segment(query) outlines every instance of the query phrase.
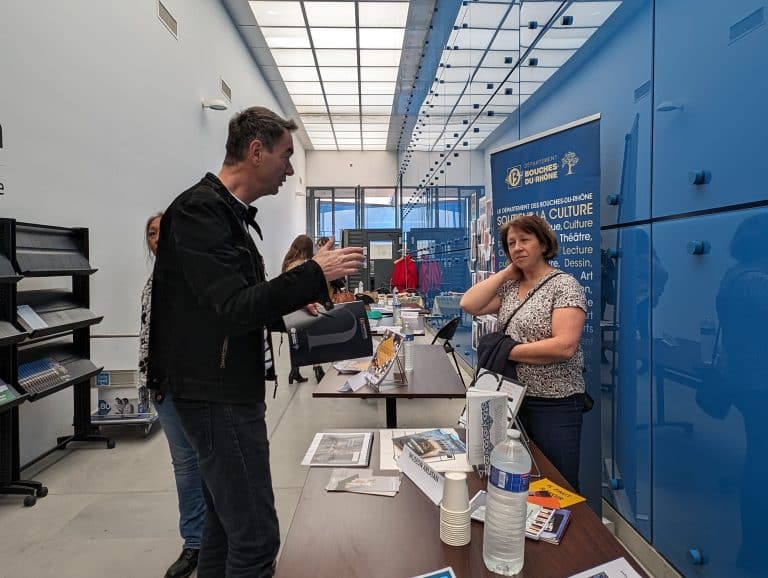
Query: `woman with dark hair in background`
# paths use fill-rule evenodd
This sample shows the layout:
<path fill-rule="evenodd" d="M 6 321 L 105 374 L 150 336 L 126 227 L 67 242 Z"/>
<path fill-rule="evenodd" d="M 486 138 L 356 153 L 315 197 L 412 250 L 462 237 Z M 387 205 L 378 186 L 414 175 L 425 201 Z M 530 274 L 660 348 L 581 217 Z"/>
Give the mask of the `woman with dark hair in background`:
<path fill-rule="evenodd" d="M 299 235 L 294 240 L 284 258 L 281 272 L 284 272 L 300 265 L 313 257 L 314 251 L 313 243 L 310 237 L 306 235 Z M 298 366 L 292 366 L 289 375 L 289 385 L 294 382 L 301 383 L 308 381 L 308 378 L 301 376 Z M 318 383 L 324 375 L 322 366 L 313 366 Z"/>
<path fill-rule="evenodd" d="M 179 514 L 179 530 L 184 542 L 182 551 L 179 557 L 167 570 L 165 578 L 186 578 L 196 569 L 201 543 L 206 510 L 197 456 L 185 434 L 174 405 L 171 393 L 166 393 L 163 399 L 155 404 L 161 424 L 169 445 L 177 490 Z M 141 294 L 141 317 L 139 341 L 139 400 L 147 400 L 149 396 L 146 386 L 148 361 L 148 349 L 152 292 L 152 276 L 150 275 Z M 150 216 L 145 227 L 145 240 L 152 259 L 156 255 L 161 221 L 163 212 Z"/>
<path fill-rule="evenodd" d="M 546 220 L 535 215 L 524 215 L 510 220 L 500 228 L 500 243 L 510 263 L 506 268 L 471 288 L 461 299 L 461 307 L 468 313 L 475 315 L 498 313 L 498 327 L 502 328 L 508 323 L 506 333 L 515 342 L 507 357 L 515 367 L 518 381 L 528 387 L 518 416 L 531 438 L 575 489 L 579 489 L 580 440 L 584 406 L 585 386 L 583 375 L 584 358 L 580 343 L 586 317 L 586 301 L 583 288 L 574 277 L 551 266 L 548 262 L 558 254 L 558 240 Z"/>

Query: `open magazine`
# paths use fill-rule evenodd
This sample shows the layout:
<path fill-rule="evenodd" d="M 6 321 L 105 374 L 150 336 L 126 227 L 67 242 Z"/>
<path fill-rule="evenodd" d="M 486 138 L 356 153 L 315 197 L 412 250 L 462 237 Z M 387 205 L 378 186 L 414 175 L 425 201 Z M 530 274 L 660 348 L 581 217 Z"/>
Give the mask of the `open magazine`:
<path fill-rule="evenodd" d="M 302 465 L 328 467 L 364 467 L 369 464 L 371 447 L 373 438 L 373 432 L 349 433 L 338 433 L 330 432 L 316 434 L 301 463 Z"/>

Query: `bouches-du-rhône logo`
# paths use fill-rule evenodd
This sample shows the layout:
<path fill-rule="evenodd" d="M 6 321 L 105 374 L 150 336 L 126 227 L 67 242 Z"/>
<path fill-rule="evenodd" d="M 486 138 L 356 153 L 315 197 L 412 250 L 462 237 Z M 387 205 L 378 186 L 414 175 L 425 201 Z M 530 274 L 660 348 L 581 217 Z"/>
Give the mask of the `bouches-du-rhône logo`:
<path fill-rule="evenodd" d="M 505 181 L 509 188 L 515 188 L 519 187 L 522 183 L 522 178 L 523 174 L 520 165 L 509 168 L 507 174 Z"/>
<path fill-rule="evenodd" d="M 568 167 L 567 175 L 573 175 L 573 167 L 579 163 L 579 158 L 576 153 L 571 151 L 566 153 L 563 157 L 561 166 Z"/>

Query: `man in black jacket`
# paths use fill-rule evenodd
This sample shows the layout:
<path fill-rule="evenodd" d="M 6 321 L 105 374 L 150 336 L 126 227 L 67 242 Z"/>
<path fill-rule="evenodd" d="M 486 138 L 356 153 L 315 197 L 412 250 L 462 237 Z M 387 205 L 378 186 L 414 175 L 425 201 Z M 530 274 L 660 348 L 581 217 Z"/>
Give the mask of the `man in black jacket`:
<path fill-rule="evenodd" d="M 363 260 L 362 249 L 350 248 L 332 251 L 326 246 L 307 262 L 268 282 L 262 258 L 248 230 L 252 228 L 261 235 L 250 203 L 263 196 L 276 194 L 287 176 L 294 174 L 290 161 L 293 149 L 291 132 L 298 127 L 267 109 L 255 106 L 236 115 L 230 122 L 225 161 L 218 175 L 206 174 L 201 181 L 177 197 L 163 215 L 153 280 L 152 315 L 150 330 L 148 382 L 161 402 L 163 392 L 171 392 L 185 432 L 197 452 L 208 511 L 198 564 L 198 578 L 271 576 L 279 545 L 279 532 L 272 488 L 265 417 L 265 380 L 276 379 L 269 330 L 281 328 L 281 316 L 306 306 L 313 311 L 313 303 L 328 301 L 327 282 L 357 272 Z"/>

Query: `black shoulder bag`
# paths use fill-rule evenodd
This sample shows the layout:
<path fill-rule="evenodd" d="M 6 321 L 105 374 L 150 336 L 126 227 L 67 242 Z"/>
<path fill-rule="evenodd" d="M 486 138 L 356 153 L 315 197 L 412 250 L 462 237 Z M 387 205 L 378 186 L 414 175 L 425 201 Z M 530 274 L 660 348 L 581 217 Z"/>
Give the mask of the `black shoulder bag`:
<path fill-rule="evenodd" d="M 518 343 L 506 334 L 509 323 L 516 314 L 531 298 L 535 293 L 555 277 L 563 273 L 557 272 L 535 287 L 515 309 L 505 323 L 503 329 L 488 333 L 479 339 L 477 350 L 477 369 L 485 369 L 503 375 L 512 379 L 516 379 L 516 364 L 508 359 L 509 351 Z"/>

